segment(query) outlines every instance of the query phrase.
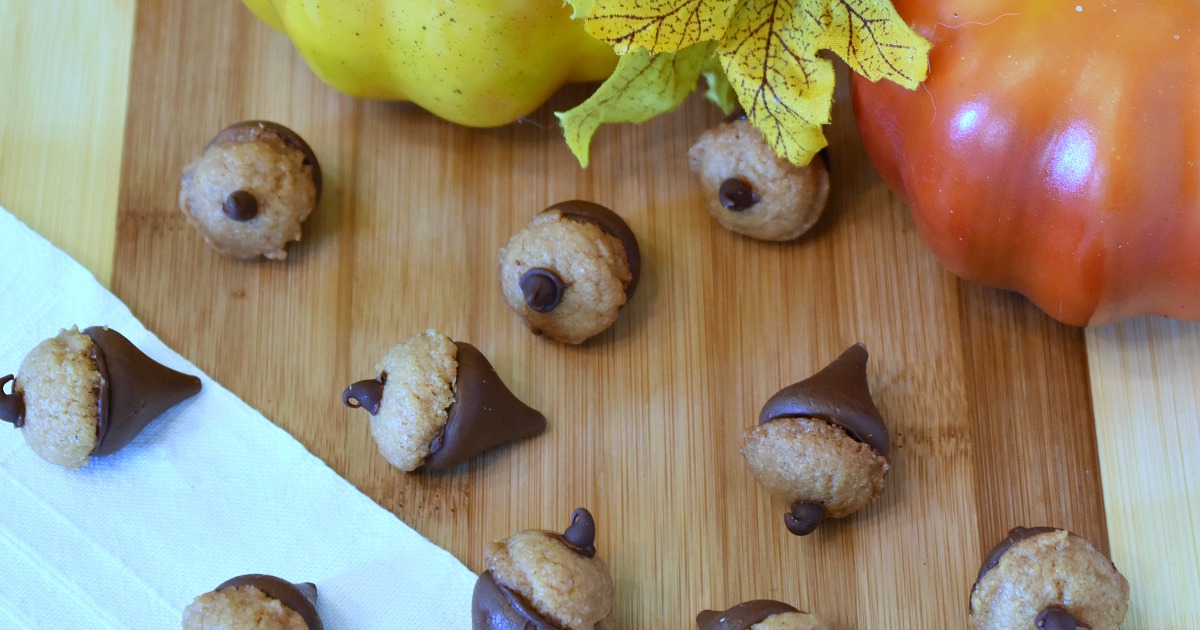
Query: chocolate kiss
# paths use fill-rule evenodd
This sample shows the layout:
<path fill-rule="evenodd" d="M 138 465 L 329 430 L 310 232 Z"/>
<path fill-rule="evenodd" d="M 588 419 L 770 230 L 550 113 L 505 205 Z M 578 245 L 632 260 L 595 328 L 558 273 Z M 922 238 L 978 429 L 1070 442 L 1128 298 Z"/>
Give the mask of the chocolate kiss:
<path fill-rule="evenodd" d="M 623 247 L 631 274 L 631 279 L 625 288 L 627 299 L 631 299 L 640 278 L 640 249 L 636 237 L 626 222 L 616 213 L 607 207 L 593 202 L 581 200 L 571 200 L 554 204 L 542 212 L 557 210 L 565 217 L 578 222 L 594 224 L 604 232 L 620 241 Z"/>
<path fill-rule="evenodd" d="M 1081 623 L 1070 613 L 1065 609 L 1058 606 L 1048 606 L 1039 613 L 1035 619 L 1035 625 L 1038 629 L 1045 630 L 1075 630 L 1079 628 L 1090 630 L 1091 626 Z"/>
<path fill-rule="evenodd" d="M 246 586 L 252 586 L 260 590 L 268 597 L 278 601 L 301 616 L 309 630 L 323 630 L 323 625 L 316 608 L 317 588 L 313 583 L 301 583 L 295 584 L 274 576 L 259 574 L 248 574 L 229 579 L 218 586 L 217 591 L 227 588 L 234 588 Z"/>
<path fill-rule="evenodd" d="M 151 359 L 121 334 L 107 327 L 95 326 L 82 331 L 94 341 L 92 354 L 101 375 L 100 387 L 97 444 L 92 455 L 107 455 L 117 451 L 129 442 L 154 419 L 170 408 L 199 392 L 201 387 L 201 379 L 171 369 Z"/>
<path fill-rule="evenodd" d="M 476 347 L 464 342 L 456 342 L 458 365 L 454 401 L 448 409 L 448 419 L 441 435 L 434 440 L 430 453 L 423 462 L 423 467 L 435 470 L 447 469 L 491 448 L 510 441 L 539 435 L 545 430 L 547 422 L 544 415 L 523 403 L 506 387 L 486 357 Z"/>
<path fill-rule="evenodd" d="M 473 590 L 472 605 L 472 630 L 563 630 L 543 616 L 521 595 L 496 582 L 493 573 L 489 570 L 480 575 Z"/>
<path fill-rule="evenodd" d="M 570 525 L 561 537 L 566 544 L 582 555 L 589 557 L 594 557 L 596 553 L 595 542 L 595 522 L 590 512 L 584 508 L 577 508 L 573 513 Z"/>
<path fill-rule="evenodd" d="M 740 604 L 721 612 L 709 610 L 702 611 L 697 616 L 696 620 L 699 630 L 746 630 L 755 624 L 760 623 L 772 616 L 778 614 L 801 612 L 797 609 L 784 603 L 771 600 L 752 600 Z"/>
<path fill-rule="evenodd" d="M 841 427 L 856 440 L 865 443 L 886 459 L 890 450 L 890 438 L 883 420 L 870 395 L 866 374 L 868 353 L 863 343 L 857 343 L 845 351 L 833 362 L 812 376 L 782 389 L 768 400 L 760 413 L 759 423 L 764 424 L 776 419 L 803 417 L 821 419 Z"/>

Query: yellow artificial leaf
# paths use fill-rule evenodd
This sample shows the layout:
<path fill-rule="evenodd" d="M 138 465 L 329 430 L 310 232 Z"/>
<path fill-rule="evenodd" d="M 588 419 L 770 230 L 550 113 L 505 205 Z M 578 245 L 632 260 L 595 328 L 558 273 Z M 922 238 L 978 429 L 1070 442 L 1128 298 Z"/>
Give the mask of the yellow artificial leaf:
<path fill-rule="evenodd" d="M 615 51 L 622 55 L 639 50 L 647 50 L 652 53 L 675 52 L 701 41 L 717 41 L 723 36 L 737 4 L 737 0 L 595 0 L 585 24 L 588 33 L 613 45 Z"/>
<path fill-rule="evenodd" d="M 702 71 L 709 65 L 715 46 L 711 41 L 670 53 L 653 54 L 643 50 L 623 55 L 611 77 L 604 83 L 585 102 L 566 112 L 556 112 L 568 146 L 583 167 L 587 166 L 591 139 L 600 124 L 618 122 L 641 122 L 676 108 L 696 87 Z"/>
<path fill-rule="evenodd" d="M 573 11 L 571 17 L 573 19 L 583 19 L 587 17 L 591 10 L 593 4 L 593 0 L 565 0 L 563 5 L 568 5 L 572 7 Z"/>
<path fill-rule="evenodd" d="M 823 20 L 825 30 L 815 45 L 820 49 L 828 49 L 839 55 L 855 72 L 872 81 L 886 79 L 913 90 L 926 78 L 930 44 L 910 30 L 889 2 L 861 0 L 829 0 Z"/>
<path fill-rule="evenodd" d="M 710 66 L 702 71 L 708 83 L 708 97 L 728 111 L 731 91 L 777 155 L 803 166 L 827 144 L 821 127 L 830 121 L 835 75 L 832 63 L 817 53 L 828 49 L 843 58 L 853 70 L 872 80 L 887 79 L 914 90 L 927 75 L 929 44 L 906 25 L 888 0 L 571 0 L 580 14 L 582 4 L 590 8 L 586 23 L 587 32 L 610 43 L 618 53 L 666 55 L 701 42 L 715 42 L 720 69 Z M 675 66 L 665 64 L 654 77 L 677 87 L 667 75 Z M 638 62 L 651 67 L 654 57 Z M 649 93 L 653 88 L 643 85 L 638 90 Z M 589 140 L 594 127 L 586 133 Z"/>

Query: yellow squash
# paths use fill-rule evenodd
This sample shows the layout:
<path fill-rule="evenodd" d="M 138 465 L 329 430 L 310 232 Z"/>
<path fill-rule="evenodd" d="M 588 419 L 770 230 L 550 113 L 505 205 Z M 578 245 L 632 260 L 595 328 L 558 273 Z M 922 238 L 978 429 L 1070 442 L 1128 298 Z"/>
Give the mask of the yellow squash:
<path fill-rule="evenodd" d="M 329 85 L 352 96 L 374 99 L 411 101 L 442 118 L 463 125 L 482 127 L 503 125 L 529 114 L 567 82 L 604 80 L 612 71 L 617 59 L 610 46 L 586 34 L 581 21 L 571 20 L 571 10 L 559 0 L 243 0 L 244 4 L 265 23 L 287 35 L 315 74 Z"/>

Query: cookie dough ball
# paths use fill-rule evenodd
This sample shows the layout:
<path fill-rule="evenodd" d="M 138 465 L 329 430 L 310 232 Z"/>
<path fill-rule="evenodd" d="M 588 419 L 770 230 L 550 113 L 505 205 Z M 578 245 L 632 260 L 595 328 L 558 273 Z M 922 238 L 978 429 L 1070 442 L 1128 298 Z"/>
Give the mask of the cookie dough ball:
<path fill-rule="evenodd" d="M 1068 531 L 1049 527 L 1022 528 L 1017 526 L 987 555 L 971 593 L 969 621 L 971 628 L 978 630 L 1033 628 L 1049 630 L 1072 630 L 1078 627 L 1094 630 L 1115 630 L 1123 621 L 1128 608 L 1129 585 L 1110 560 L 1085 539 Z"/>
<path fill-rule="evenodd" d="M 546 429 L 545 416 L 521 402 L 503 383 L 486 357 L 472 345 L 455 341 L 436 331 L 430 330 L 405 340 L 390 349 L 376 367 L 377 378 L 355 382 L 344 390 L 342 400 L 347 407 L 364 409 L 371 414 L 370 429 L 381 453 L 394 467 L 410 472 L 423 467 L 436 470 L 450 468 L 490 448 L 513 440 L 538 435 Z"/>
<path fill-rule="evenodd" d="M 322 630 L 323 625 L 316 608 L 317 588 L 311 583 L 294 584 L 273 576 L 254 574 L 236 577 L 221 584 L 215 590 L 197 597 L 184 611 L 182 629 L 189 630 Z"/>
<path fill-rule="evenodd" d="M 825 626 L 815 615 L 803 612 L 787 604 L 771 600 L 752 600 L 723 611 L 706 610 L 699 613 L 696 620 L 699 630 L 824 630 Z"/>
<path fill-rule="evenodd" d="M 499 279 L 506 302 L 536 334 L 543 334 L 562 343 L 578 344 L 606 330 L 615 322 L 619 311 L 633 295 L 640 275 L 640 250 L 634 235 L 626 223 L 608 208 L 589 202 L 575 200 L 554 205 L 535 217 L 530 225 L 515 235 L 501 252 L 498 269 Z"/>
<path fill-rule="evenodd" d="M 815 224 L 825 209 L 830 188 L 828 171 L 824 155 L 801 168 L 775 155 L 760 133 L 743 117 L 726 121 L 703 133 L 688 153 L 689 166 L 699 179 L 710 214 L 724 227 L 730 231 L 758 239 L 772 241 L 786 241 L 798 238 Z"/>
<path fill-rule="evenodd" d="M 201 234 L 208 245 L 221 254 L 242 259 L 258 258 L 281 259 L 286 257 L 285 244 L 300 240 L 302 223 L 316 207 L 321 194 L 322 178 L 317 158 L 307 143 L 295 132 L 281 125 L 264 121 L 248 121 L 233 125 L 220 132 L 184 170 L 179 195 L 179 206 L 188 221 Z"/>
<path fill-rule="evenodd" d="M 572 516 L 572 523 L 563 534 L 540 530 L 529 530 L 518 533 L 506 540 L 490 543 L 485 549 L 486 570 L 480 577 L 474 590 L 472 618 L 474 630 L 524 630 L 528 628 L 572 630 L 591 630 L 607 627 L 614 603 L 613 582 L 607 565 L 595 556 L 595 525 L 591 513 L 579 507 Z"/>
<path fill-rule="evenodd" d="M 105 327 L 90 327 L 81 332 L 74 327 L 36 345 L 23 360 L 17 374 L 0 377 L 0 418 L 21 430 L 27 443 L 37 455 L 49 462 L 71 469 L 84 467 L 93 455 L 105 455 L 115 452 L 129 442 L 151 421 L 164 411 L 199 391 L 200 379 L 170 369 L 150 359 L 119 333 Z M 5 387 L 12 382 L 12 392 L 5 392 Z"/>
<path fill-rule="evenodd" d="M 889 466 L 890 439 L 885 425 L 870 395 L 866 377 L 867 350 L 862 344 L 856 344 L 815 375 L 783 389 L 768 400 L 761 412 L 758 425 L 746 433 L 742 452 L 756 478 L 776 497 L 789 506 L 785 516 L 785 524 L 792 534 L 805 535 L 812 532 L 825 518 L 842 518 L 862 508 L 881 493 Z"/>

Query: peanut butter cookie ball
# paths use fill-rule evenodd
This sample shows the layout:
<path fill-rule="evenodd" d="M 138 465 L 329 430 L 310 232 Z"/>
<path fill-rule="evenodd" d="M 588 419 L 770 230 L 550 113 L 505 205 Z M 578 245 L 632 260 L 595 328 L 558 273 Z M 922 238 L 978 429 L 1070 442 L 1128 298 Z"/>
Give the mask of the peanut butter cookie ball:
<path fill-rule="evenodd" d="M 830 188 L 828 169 L 824 154 L 802 167 L 776 156 L 759 131 L 753 127 L 743 115 L 726 121 L 703 133 L 688 153 L 689 166 L 699 179 L 710 214 L 726 229 L 753 238 L 770 241 L 786 241 L 798 238 L 812 227 L 824 212 Z"/>
<path fill-rule="evenodd" d="M 301 225 L 319 203 L 322 187 L 321 169 L 313 150 L 298 134 L 284 126 L 266 121 L 246 121 L 226 128 L 210 141 L 203 151 L 183 172 L 179 195 L 179 206 L 187 220 L 203 237 L 207 244 L 221 254 L 241 259 L 264 257 L 271 259 L 286 259 L 285 244 L 301 239 Z"/>
<path fill-rule="evenodd" d="M 971 628 L 977 630 L 998 630 L 1036 628 L 1040 630 L 1073 630 L 1078 627 L 1093 630 L 1115 630 L 1122 623 L 1128 608 L 1129 584 L 1112 562 L 1084 538 L 1065 530 L 1049 527 L 1016 527 L 990 551 L 983 563 L 971 592 L 969 622 Z"/>
<path fill-rule="evenodd" d="M 699 630 L 824 630 L 826 626 L 814 615 L 803 612 L 787 604 L 771 600 L 755 600 L 742 603 L 724 611 L 705 610 L 698 614 L 696 621 Z"/>
<path fill-rule="evenodd" d="M 251 574 L 236 577 L 224 582 L 215 589 L 196 598 L 184 611 L 182 628 L 189 630 L 323 630 L 323 625 L 316 607 L 317 589 L 313 583 L 294 584 L 277 577 L 258 574 Z"/>
<path fill-rule="evenodd" d="M 180 373 L 158 363 L 144 354 L 122 335 L 106 327 L 96 326 L 80 331 L 74 327 L 40 343 L 25 356 L 17 374 L 0 377 L 0 419 L 10 423 L 23 432 L 25 440 L 35 453 L 47 461 L 73 470 L 85 466 L 93 455 L 107 455 L 117 451 L 127 444 L 156 417 L 199 391 L 202 384 L 197 377 Z M 11 381 L 13 390 L 7 394 L 3 389 Z"/>
<path fill-rule="evenodd" d="M 409 473 L 422 467 L 434 470 L 451 468 L 490 448 L 507 442 L 540 434 L 547 428 L 545 416 L 521 402 L 503 383 L 486 357 L 471 344 L 454 341 L 433 329 L 407 339 L 389 350 L 376 368 L 377 377 L 353 383 L 343 391 L 342 400 L 347 407 L 364 409 L 371 414 L 371 432 L 381 453 L 395 467 Z"/>
<path fill-rule="evenodd" d="M 519 532 L 506 540 L 490 543 L 485 549 L 486 570 L 479 578 L 474 589 L 472 617 L 474 630 L 594 630 L 608 627 L 614 604 L 613 582 L 607 565 L 596 556 L 594 519 L 586 509 L 578 508 L 573 513 L 570 527 L 562 534 L 541 530 L 528 530 Z"/>
<path fill-rule="evenodd" d="M 889 466 L 890 437 L 870 394 L 866 376 L 867 349 L 861 344 L 856 344 L 815 375 L 783 389 L 768 400 L 761 411 L 758 425 L 746 433 L 742 452 L 757 479 L 788 506 L 784 521 L 790 532 L 797 535 L 810 534 L 824 519 L 844 517 L 862 508 L 881 493 Z"/>
<path fill-rule="evenodd" d="M 527 227 L 513 236 L 500 255 L 498 275 L 506 302 L 536 334 L 543 334 L 562 343 L 578 344 L 608 329 L 616 321 L 619 311 L 632 296 L 639 280 L 641 261 L 640 250 L 632 230 L 617 214 L 598 204 L 577 200 L 556 204 L 537 215 Z"/>

